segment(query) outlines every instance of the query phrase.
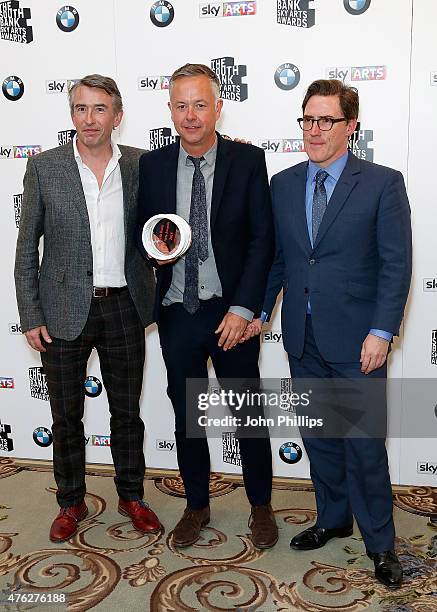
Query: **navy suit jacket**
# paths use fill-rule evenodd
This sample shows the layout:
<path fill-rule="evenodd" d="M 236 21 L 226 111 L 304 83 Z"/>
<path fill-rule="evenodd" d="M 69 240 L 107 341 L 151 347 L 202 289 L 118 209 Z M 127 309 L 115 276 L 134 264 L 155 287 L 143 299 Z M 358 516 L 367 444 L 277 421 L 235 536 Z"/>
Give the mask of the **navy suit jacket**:
<path fill-rule="evenodd" d="M 402 174 L 390 168 L 360 160 L 350 153 L 347 162 L 330 199 L 313 248 L 309 239 L 305 208 L 306 180 L 308 162 L 301 163 L 277 174 L 272 178 L 271 187 L 276 236 L 276 256 L 270 273 L 263 310 L 270 314 L 280 290 L 284 290 L 282 309 L 282 330 L 285 350 L 297 358 L 301 358 L 304 348 L 305 326 L 308 299 L 311 304 L 312 324 L 318 349 L 325 360 L 338 363 L 359 361 L 362 343 L 372 327 L 398 335 L 410 284 L 411 272 L 411 229 L 409 205 Z"/>
<path fill-rule="evenodd" d="M 269 188 L 264 151 L 257 147 L 224 139 L 219 135 L 214 175 L 211 208 L 210 227 L 213 250 L 224 299 L 228 306 L 243 306 L 259 316 L 263 302 L 266 284 L 274 253 L 274 232 Z M 143 155 L 140 160 L 138 216 L 138 239 L 146 221 L 154 215 L 164 213 L 176 213 L 176 188 L 179 147 L 179 141 Z M 155 304 L 155 318 L 158 319 L 159 307 L 171 283 L 173 266 L 168 264 L 156 268 L 157 288 Z M 139 238 L 138 245 L 145 258 L 146 254 Z"/>

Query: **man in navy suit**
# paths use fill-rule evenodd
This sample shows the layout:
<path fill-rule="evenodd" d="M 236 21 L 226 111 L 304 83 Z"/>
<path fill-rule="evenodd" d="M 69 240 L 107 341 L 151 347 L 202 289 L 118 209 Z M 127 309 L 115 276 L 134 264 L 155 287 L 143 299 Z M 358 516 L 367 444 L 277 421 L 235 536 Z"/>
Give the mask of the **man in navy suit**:
<path fill-rule="evenodd" d="M 398 171 L 358 159 L 348 151 L 348 141 L 357 124 L 359 104 L 357 91 L 336 80 L 317 80 L 310 85 L 303 102 L 303 117 L 299 120 L 309 161 L 285 170 L 272 177 L 271 186 L 277 242 L 276 257 L 270 273 L 261 320 L 253 322 L 245 336 L 258 331 L 272 311 L 279 291 L 283 287 L 282 324 L 284 347 L 287 352 L 295 390 L 304 379 L 309 380 L 330 399 L 323 404 L 320 415 L 327 419 L 327 430 L 316 436 L 308 430 L 301 431 L 309 459 L 317 506 L 317 523 L 291 539 L 292 548 L 303 551 L 319 548 L 332 538 L 350 536 L 355 518 L 362 533 L 368 555 L 374 560 L 376 579 L 393 589 L 402 583 L 402 570 L 394 550 L 394 528 L 392 514 L 392 497 L 385 442 L 386 400 L 385 396 L 386 360 L 392 337 L 398 334 L 409 290 L 411 271 L 411 231 L 409 206 L 402 175 Z M 360 435 L 352 425 L 367 419 L 368 423 Z M 340 425 L 345 433 L 341 438 L 335 426 Z M 350 392 L 353 406 L 346 398 Z M 332 420 L 336 411 L 341 417 Z"/>
<path fill-rule="evenodd" d="M 208 381 L 207 361 L 210 356 L 219 380 L 237 378 L 259 382 L 259 338 L 254 338 L 243 344 L 239 342 L 249 322 L 261 312 L 266 284 L 274 253 L 271 204 L 264 152 L 256 147 L 224 139 L 214 131 L 223 106 L 219 96 L 220 84 L 215 73 L 205 65 L 187 64 L 173 73 L 170 84 L 170 109 L 173 122 L 180 137 L 178 142 L 144 155 L 140 161 L 139 213 L 138 231 L 150 217 L 162 213 L 177 213 L 188 221 L 192 230 L 192 244 L 185 256 L 169 262 L 157 261 L 157 286 L 155 312 L 168 379 L 168 391 L 175 413 L 175 433 L 178 462 L 187 498 L 187 508 L 173 532 L 173 544 L 184 548 L 197 541 L 202 526 L 209 522 L 209 484 L 210 462 L 207 438 L 191 436 L 187 430 L 187 416 L 196 419 L 197 407 L 186 401 L 186 380 L 192 378 Z M 258 437 L 239 436 L 243 476 L 247 495 L 252 508 L 250 523 L 252 541 L 258 548 L 271 548 L 279 537 L 271 506 L 272 462 L 270 441 L 266 432 Z"/>

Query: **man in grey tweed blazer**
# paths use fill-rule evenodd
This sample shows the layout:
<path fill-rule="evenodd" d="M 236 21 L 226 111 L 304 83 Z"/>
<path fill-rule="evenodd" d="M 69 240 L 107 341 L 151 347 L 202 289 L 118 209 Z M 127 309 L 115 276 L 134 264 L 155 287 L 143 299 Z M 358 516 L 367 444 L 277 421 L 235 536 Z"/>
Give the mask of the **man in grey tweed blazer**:
<path fill-rule="evenodd" d="M 51 526 L 50 539 L 56 542 L 68 540 L 77 530 L 77 523 L 87 515 L 85 496 L 85 442 L 83 425 L 84 395 L 87 361 L 94 346 L 97 350 L 111 414 L 111 449 L 116 473 L 115 482 L 119 497 L 119 511 L 131 518 L 135 528 L 148 533 L 158 532 L 161 526 L 156 516 L 142 501 L 145 464 L 143 450 L 144 425 L 139 414 L 145 351 L 144 327 L 151 323 L 154 292 L 154 275 L 145 264 L 134 244 L 138 181 L 138 161 L 143 150 L 116 144 L 111 138 L 112 131 L 120 124 L 123 115 L 121 95 L 116 84 L 110 77 L 90 75 L 77 82 L 69 92 L 72 121 L 78 133 L 72 142 L 29 159 L 25 176 L 21 219 L 16 252 L 15 275 L 17 299 L 22 328 L 31 347 L 40 352 L 49 391 L 53 421 L 53 461 L 60 512 Z M 44 236 L 43 258 L 39 264 L 39 241 Z"/>

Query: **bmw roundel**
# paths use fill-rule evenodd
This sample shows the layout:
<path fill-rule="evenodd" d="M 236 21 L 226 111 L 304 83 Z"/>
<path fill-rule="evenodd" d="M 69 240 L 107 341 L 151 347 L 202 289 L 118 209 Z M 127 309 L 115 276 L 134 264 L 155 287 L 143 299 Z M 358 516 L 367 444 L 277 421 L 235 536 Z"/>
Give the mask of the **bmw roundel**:
<path fill-rule="evenodd" d="M 96 397 L 100 395 L 102 391 L 102 385 L 101 381 L 97 378 L 93 376 L 88 376 L 85 381 L 84 385 L 85 395 L 92 398 Z"/>
<path fill-rule="evenodd" d="M 160 0 L 153 4 L 150 10 L 150 18 L 153 24 L 158 27 L 165 27 L 169 25 L 173 21 L 174 17 L 174 9 L 171 3 L 165 0 Z"/>
<path fill-rule="evenodd" d="M 13 101 L 17 101 L 23 96 L 24 92 L 24 84 L 22 80 L 17 76 L 11 75 L 4 79 L 2 85 L 2 90 L 4 95 L 8 100 Z"/>
<path fill-rule="evenodd" d="M 79 13 L 75 8 L 70 5 L 65 5 L 58 10 L 56 17 L 56 22 L 58 26 L 62 31 L 66 32 L 70 32 L 74 31 L 77 27 L 79 23 Z"/>
<path fill-rule="evenodd" d="M 277 68 L 275 72 L 274 79 L 276 84 L 280 89 L 285 90 L 290 90 L 295 88 L 298 84 L 300 80 L 300 72 L 297 66 L 293 64 L 289 63 L 284 63 Z"/>
<path fill-rule="evenodd" d="M 288 464 L 294 464 L 300 461 L 302 457 L 302 451 L 299 445 L 293 442 L 288 442 L 281 445 L 279 449 L 279 455 L 282 460 L 283 461 Z"/>
<path fill-rule="evenodd" d="M 370 7 L 371 0 L 344 0 L 344 6 L 347 12 L 353 15 L 359 15 L 365 12 Z"/>
<path fill-rule="evenodd" d="M 51 445 L 53 440 L 52 434 L 50 430 L 44 427 L 39 427 L 34 430 L 33 435 L 34 442 L 41 447 L 47 447 Z"/>

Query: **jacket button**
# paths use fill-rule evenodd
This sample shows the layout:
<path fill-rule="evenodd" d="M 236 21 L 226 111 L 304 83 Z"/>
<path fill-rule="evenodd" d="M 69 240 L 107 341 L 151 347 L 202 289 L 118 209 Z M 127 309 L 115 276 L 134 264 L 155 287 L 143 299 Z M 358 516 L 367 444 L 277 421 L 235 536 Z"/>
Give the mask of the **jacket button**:
<path fill-rule="evenodd" d="M 310 259 L 309 262 L 310 265 L 314 265 L 316 262 L 316 260 L 314 259 Z"/>
<path fill-rule="evenodd" d="M 93 273 L 92 271 L 87 271 L 87 276 L 90 277 L 94 274 Z"/>
<path fill-rule="evenodd" d="M 309 293 L 309 290 L 306 286 L 304 289 L 304 293 L 307 294 Z"/>

